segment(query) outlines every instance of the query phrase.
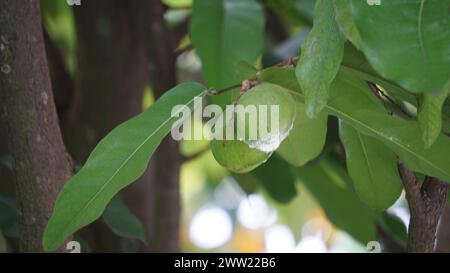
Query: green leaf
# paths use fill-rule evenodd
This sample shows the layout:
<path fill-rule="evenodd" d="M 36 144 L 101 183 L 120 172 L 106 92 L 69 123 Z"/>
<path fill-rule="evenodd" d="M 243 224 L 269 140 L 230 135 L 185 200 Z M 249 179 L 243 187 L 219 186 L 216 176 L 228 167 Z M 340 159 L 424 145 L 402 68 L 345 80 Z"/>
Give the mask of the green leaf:
<path fill-rule="evenodd" d="M 450 157 L 446 156 L 450 153 L 450 138 L 442 134 L 440 134 L 435 143 L 425 150 L 421 137 L 420 129 L 417 122 L 403 120 L 399 118 L 388 115 L 380 107 L 374 107 L 374 101 L 380 103 L 372 94 L 368 88 L 366 82 L 361 80 L 355 79 L 351 74 L 341 70 L 330 88 L 331 92 L 329 101 L 326 110 L 329 114 L 333 115 L 345 121 L 364 134 L 377 138 L 394 151 L 406 165 L 406 166 L 414 171 L 438 178 L 444 181 L 450 181 Z M 292 70 L 279 68 L 261 71 L 261 79 L 283 86 L 290 91 L 301 102 L 305 100 L 304 96 L 296 85 Z"/>
<path fill-rule="evenodd" d="M 376 238 L 375 221 L 375 213 L 366 206 L 359 200 L 348 186 L 350 182 L 348 177 L 343 169 L 331 161 L 324 159 L 318 164 L 296 168 L 296 172 L 301 181 L 312 194 L 322 207 L 326 214 L 328 219 L 337 227 L 347 232 L 352 236 L 363 244 L 366 244 Z"/>
<path fill-rule="evenodd" d="M 45 230 L 43 244 L 45 251 L 55 250 L 71 234 L 100 217 L 108 202 L 123 188 L 140 177 L 147 167 L 149 159 L 157 147 L 170 130 L 172 125 L 178 121 L 178 117 L 171 117 L 171 110 L 178 105 L 185 105 L 193 109 L 195 97 L 204 95 L 206 91 L 202 86 L 192 83 L 186 83 L 177 86 L 167 92 L 146 111 L 117 127 L 100 142 L 91 154 L 83 168 L 64 186 L 57 199 L 52 216 Z"/>
<path fill-rule="evenodd" d="M 326 105 L 329 95 L 329 86 L 335 77 L 339 69 L 344 53 L 344 39 L 334 18 L 335 16 L 333 2 L 329 0 L 317 0 L 314 13 L 314 26 L 303 44 L 302 44 L 299 62 L 297 66 L 296 73 L 297 78 L 300 85 L 305 94 L 306 99 L 307 113 L 310 118 L 314 118 Z"/>
<path fill-rule="evenodd" d="M 442 129 L 442 109 L 445 101 L 450 93 L 450 80 L 446 86 L 444 92 L 438 95 L 431 94 L 427 94 L 423 95 L 422 99 L 419 105 L 418 114 L 418 120 L 420 128 L 422 132 L 422 138 L 425 144 L 426 149 L 434 143 L 441 133 Z"/>
<path fill-rule="evenodd" d="M 372 137 L 366 136 L 357 131 L 352 127 L 344 122 L 340 122 L 340 137 L 345 147 L 347 167 L 349 175 L 353 182 L 354 188 L 360 199 L 370 207 L 376 210 L 383 211 L 392 205 L 400 196 L 402 189 L 402 183 L 398 172 L 396 155 L 382 143 Z"/>
<path fill-rule="evenodd" d="M 253 65 L 245 61 L 238 61 L 236 64 L 235 68 L 236 78 L 238 81 L 242 81 L 246 79 L 250 78 L 256 75 L 258 71 Z"/>
<path fill-rule="evenodd" d="M 296 185 L 296 178 L 289 165 L 282 160 L 276 156 L 272 156 L 268 161 L 268 162 L 262 165 L 255 170 L 253 172 L 258 179 L 261 184 L 266 190 L 273 199 L 281 203 L 289 203 L 297 194 Z"/>
<path fill-rule="evenodd" d="M 292 129 L 287 138 L 282 143 L 278 149 L 277 152 L 282 158 L 292 165 L 297 166 L 302 166 L 319 155 L 324 147 L 327 133 L 327 124 L 328 116 L 326 112 L 321 113 L 313 120 L 306 115 L 305 104 L 297 102 L 296 107 L 296 118 Z"/>
<path fill-rule="evenodd" d="M 356 48 L 360 50 L 362 45 L 361 37 L 353 19 L 352 12 L 352 0 L 333 0 L 334 2 L 336 16 L 336 20 L 338 23 L 341 31 L 349 41 L 351 41 Z"/>
<path fill-rule="evenodd" d="M 262 50 L 264 27 L 264 15 L 262 7 L 257 1 L 251 0 L 195 0 L 193 6 L 192 17 L 190 31 L 192 42 L 202 61 L 202 74 L 209 87 L 216 88 L 226 87 L 237 82 L 235 71 L 237 61 L 243 61 L 254 64 L 258 56 Z M 221 105 L 232 101 L 232 93 L 226 93 L 212 99 Z"/>
<path fill-rule="evenodd" d="M 367 113 L 361 112 L 360 116 L 355 121 L 355 126 L 359 126 L 359 130 L 377 138 L 381 140 L 393 150 L 405 164 L 408 168 L 416 172 L 422 173 L 426 175 L 438 178 L 444 181 L 450 181 L 450 158 L 446 155 L 450 154 L 450 137 L 440 134 L 434 144 L 428 148 L 424 147 L 421 137 L 421 131 L 417 122 L 401 120 L 402 119 L 371 113 Z"/>
<path fill-rule="evenodd" d="M 417 103 L 415 95 L 404 89 L 397 84 L 380 76 L 370 65 L 363 53 L 359 51 L 354 47 L 350 44 L 346 43 L 344 53 L 344 58 L 340 70 L 350 74 L 355 77 L 370 82 L 374 83 L 382 87 L 394 98 L 408 102 L 413 105 L 416 105 Z"/>
<path fill-rule="evenodd" d="M 140 220 L 132 213 L 118 196 L 115 196 L 108 205 L 104 212 L 102 217 L 105 222 L 111 229 L 115 234 L 124 237 L 134 239 L 138 239 L 145 242 L 145 238 L 144 227 Z"/>
<path fill-rule="evenodd" d="M 416 93 L 439 93 L 450 78 L 450 60 L 449 56 L 450 48 L 450 18 L 449 14 L 450 0 L 391 0 L 384 1 L 378 6 L 370 6 L 364 1 L 353 1 L 353 16 L 358 29 L 361 35 L 363 44 L 362 49 L 372 65 L 381 75 L 397 82 L 406 89 Z"/>

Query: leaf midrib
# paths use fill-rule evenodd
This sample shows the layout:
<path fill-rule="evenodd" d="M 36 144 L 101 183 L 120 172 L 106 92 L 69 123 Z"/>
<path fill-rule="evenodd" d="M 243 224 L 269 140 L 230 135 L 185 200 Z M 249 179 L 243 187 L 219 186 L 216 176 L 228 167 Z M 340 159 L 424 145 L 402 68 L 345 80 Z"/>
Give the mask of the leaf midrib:
<path fill-rule="evenodd" d="M 369 174 L 370 178 L 371 184 L 375 184 L 375 180 L 376 181 L 373 173 L 372 170 L 369 158 L 365 144 L 360 132 L 359 132 L 356 130 L 355 130 L 362 148 L 363 154 L 365 159 Z M 377 197 L 378 197 L 378 194 L 375 194 L 375 198 L 378 199 Z M 378 201 L 377 199 L 377 203 L 378 203 Z"/>
<path fill-rule="evenodd" d="M 422 28 L 423 16 L 425 0 L 420 0 L 420 5 L 419 9 L 418 22 L 417 28 L 418 34 L 419 45 L 422 55 L 425 60 L 425 62 L 427 62 L 427 58 L 426 53 L 424 46 L 423 36 L 422 32 Z"/>
<path fill-rule="evenodd" d="M 450 176 L 450 174 L 447 174 L 445 171 L 431 163 L 430 161 L 422 157 L 406 147 L 401 143 L 392 140 L 388 138 L 384 135 L 380 133 L 376 130 L 371 127 L 367 126 L 366 124 L 339 110 L 335 108 L 328 105 L 324 106 L 331 112 L 334 112 L 336 115 L 344 117 L 357 124 L 365 128 L 369 131 L 380 137 L 385 140 L 391 142 L 402 149 L 406 151 L 415 157 L 423 161 L 433 168 L 437 170 L 446 176 Z M 304 95 L 298 92 L 296 92 L 290 89 L 288 89 L 289 92 L 296 96 L 300 97 L 304 99 Z"/>
<path fill-rule="evenodd" d="M 77 212 L 77 213 L 66 226 L 63 230 L 62 234 L 65 234 L 71 228 L 69 228 L 79 217 L 82 212 L 91 206 L 94 201 L 104 190 L 111 182 L 114 178 L 131 159 L 148 141 L 168 123 L 174 118 L 172 115 L 166 120 L 149 135 L 124 161 L 114 173 L 108 179 L 86 204 L 82 209 Z M 190 105 L 194 101 L 197 96 L 188 101 L 185 105 Z M 208 90 L 206 90 L 201 93 L 198 96 L 202 97 Z M 56 239 L 51 242 L 57 241 Z"/>

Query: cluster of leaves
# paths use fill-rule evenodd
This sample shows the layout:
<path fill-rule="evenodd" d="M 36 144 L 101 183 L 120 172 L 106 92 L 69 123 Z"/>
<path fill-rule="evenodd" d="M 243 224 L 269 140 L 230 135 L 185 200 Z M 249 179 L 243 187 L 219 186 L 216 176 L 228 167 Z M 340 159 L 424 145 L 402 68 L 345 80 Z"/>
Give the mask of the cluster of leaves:
<path fill-rule="evenodd" d="M 296 67 L 271 67 L 258 71 L 257 83 L 270 83 L 289 93 L 295 102 L 297 114 L 292 131 L 276 152 L 267 162 L 250 173 L 235 175 L 238 180 L 252 177 L 258 180 L 277 201 L 288 202 L 296 193 L 295 181 L 300 180 L 319 202 L 332 222 L 365 244 L 375 238 L 375 223 L 395 228 L 397 223 L 379 213 L 393 204 L 399 197 L 402 187 L 397 168 L 398 159 L 415 172 L 450 182 L 450 139 L 444 133 L 450 129 L 442 125 L 442 120 L 448 121 L 450 114 L 450 103 L 447 99 L 450 89 L 450 18 L 448 14 L 450 0 L 437 0 L 383 1 L 381 6 L 370 6 L 364 1 L 340 0 L 316 0 L 313 14 L 303 11 L 304 5 L 315 1 L 293 1 L 271 0 L 265 3 L 283 13 L 289 10 L 289 20 L 297 16 L 308 22 L 308 16 L 313 16 L 313 27 L 302 44 Z M 208 94 L 207 88 L 195 83 L 185 83 L 172 88 L 146 111 L 116 128 L 99 143 L 84 166 L 66 185 L 58 197 L 53 214 L 47 227 L 43 243 L 46 250 L 55 249 L 71 234 L 100 217 L 110 201 L 119 191 L 139 177 L 144 171 L 151 156 L 176 120 L 171 114 L 172 107 L 181 104 L 193 108 L 193 98 Z M 253 69 L 238 69 L 243 62 L 254 64 L 262 52 L 265 16 L 262 4 L 255 0 L 193 0 L 190 31 L 191 41 L 203 64 L 202 71 L 207 86 L 216 89 L 227 87 L 256 74 Z M 339 125 L 339 137 L 345 149 L 347 169 L 340 162 L 332 132 L 326 130 L 336 119 Z M 213 98 L 212 102 L 222 105 L 232 103 L 239 91 L 233 90 Z"/>

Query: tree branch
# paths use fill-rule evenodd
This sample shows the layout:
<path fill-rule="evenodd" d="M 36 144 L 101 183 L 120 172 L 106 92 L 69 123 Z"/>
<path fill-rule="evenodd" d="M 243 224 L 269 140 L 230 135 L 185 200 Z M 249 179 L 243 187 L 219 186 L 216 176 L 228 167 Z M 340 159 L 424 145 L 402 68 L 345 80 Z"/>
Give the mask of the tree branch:
<path fill-rule="evenodd" d="M 152 207 L 150 211 L 151 225 L 147 239 L 148 245 L 148 250 L 152 252 L 178 252 L 179 250 L 180 195 L 179 190 L 179 176 L 182 157 L 179 151 L 178 143 L 168 136 L 162 142 L 156 151 L 153 159 L 154 163 L 153 173 L 154 179 L 151 186 L 152 190 L 152 195 L 147 197 L 152 201 Z M 176 50 L 177 41 L 180 35 L 176 35 L 175 31 L 166 24 L 164 17 L 165 8 L 160 0 L 150 0 L 148 1 L 136 1 L 136 8 L 141 11 L 141 25 L 144 31 L 147 35 L 146 45 L 149 53 L 150 75 L 151 84 L 156 98 L 160 97 L 168 90 L 177 84 L 176 73 L 176 61 L 177 57 Z"/>
<path fill-rule="evenodd" d="M 407 199 L 409 206 L 411 215 L 409 227 L 407 247 L 407 252 L 421 252 L 430 253 L 434 252 L 436 239 L 436 232 L 439 220 L 445 205 L 447 193 L 449 188 L 449 184 L 432 177 L 426 177 L 421 187 L 415 174 L 406 168 L 403 163 L 399 161 L 398 166 L 405 190 Z"/>
<path fill-rule="evenodd" d="M 443 253 L 450 253 L 450 206 L 446 205 L 443 211 L 440 221 L 437 234 L 436 252 Z"/>
<path fill-rule="evenodd" d="M 18 0 L 12 1 L 0 0 L 0 69 L 0 101 L 1 117 L 6 127 L 12 155 L 14 162 L 13 167 L 19 211 L 19 219 L 21 236 L 20 241 L 20 250 L 26 252 L 42 252 L 42 239 L 45 227 L 51 214 L 56 197 L 60 189 L 72 174 L 71 160 L 67 153 L 61 137 L 52 91 L 43 38 L 39 5 L 39 1 Z"/>
<path fill-rule="evenodd" d="M 76 161 L 83 164 L 99 141 L 116 126 L 142 112 L 142 99 L 145 88 L 148 84 L 148 70 L 147 51 L 144 44 L 143 34 L 136 25 L 137 15 L 130 1 L 116 0 L 97 0 L 95 1 L 86 1 L 80 6 L 73 9 L 77 35 L 77 69 L 75 73 L 76 83 L 76 90 L 70 110 L 64 116 L 62 123 L 68 148 Z M 150 191 L 148 186 L 152 177 L 150 170 L 146 170 L 143 176 L 136 182 L 125 188 L 121 193 L 130 209 L 140 218 L 147 230 L 149 229 L 149 221 L 148 213 L 151 201 L 148 197 Z M 102 221 L 97 221 L 83 229 L 80 233 L 94 252 L 120 252 L 124 239 L 111 233 Z"/>

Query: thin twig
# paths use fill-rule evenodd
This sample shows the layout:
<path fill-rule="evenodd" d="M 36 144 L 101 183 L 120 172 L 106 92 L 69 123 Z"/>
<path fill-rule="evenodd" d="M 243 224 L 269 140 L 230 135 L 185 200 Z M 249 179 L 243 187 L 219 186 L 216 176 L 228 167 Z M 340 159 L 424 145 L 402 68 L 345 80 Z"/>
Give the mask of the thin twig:
<path fill-rule="evenodd" d="M 242 86 L 244 82 L 248 81 L 252 83 L 252 86 L 255 86 L 254 82 L 258 80 L 260 72 L 258 71 L 255 75 L 243 81 L 221 89 L 213 90 L 207 95 L 211 96 L 215 96 Z M 291 57 L 276 64 L 270 67 L 279 67 L 281 68 L 292 67 L 296 65 L 298 61 L 298 57 Z"/>
<path fill-rule="evenodd" d="M 239 84 L 235 84 L 231 86 L 227 87 L 221 89 L 213 90 L 207 94 L 210 96 L 214 96 L 219 95 L 228 91 L 232 90 L 241 86 L 241 83 L 237 83 Z"/>

